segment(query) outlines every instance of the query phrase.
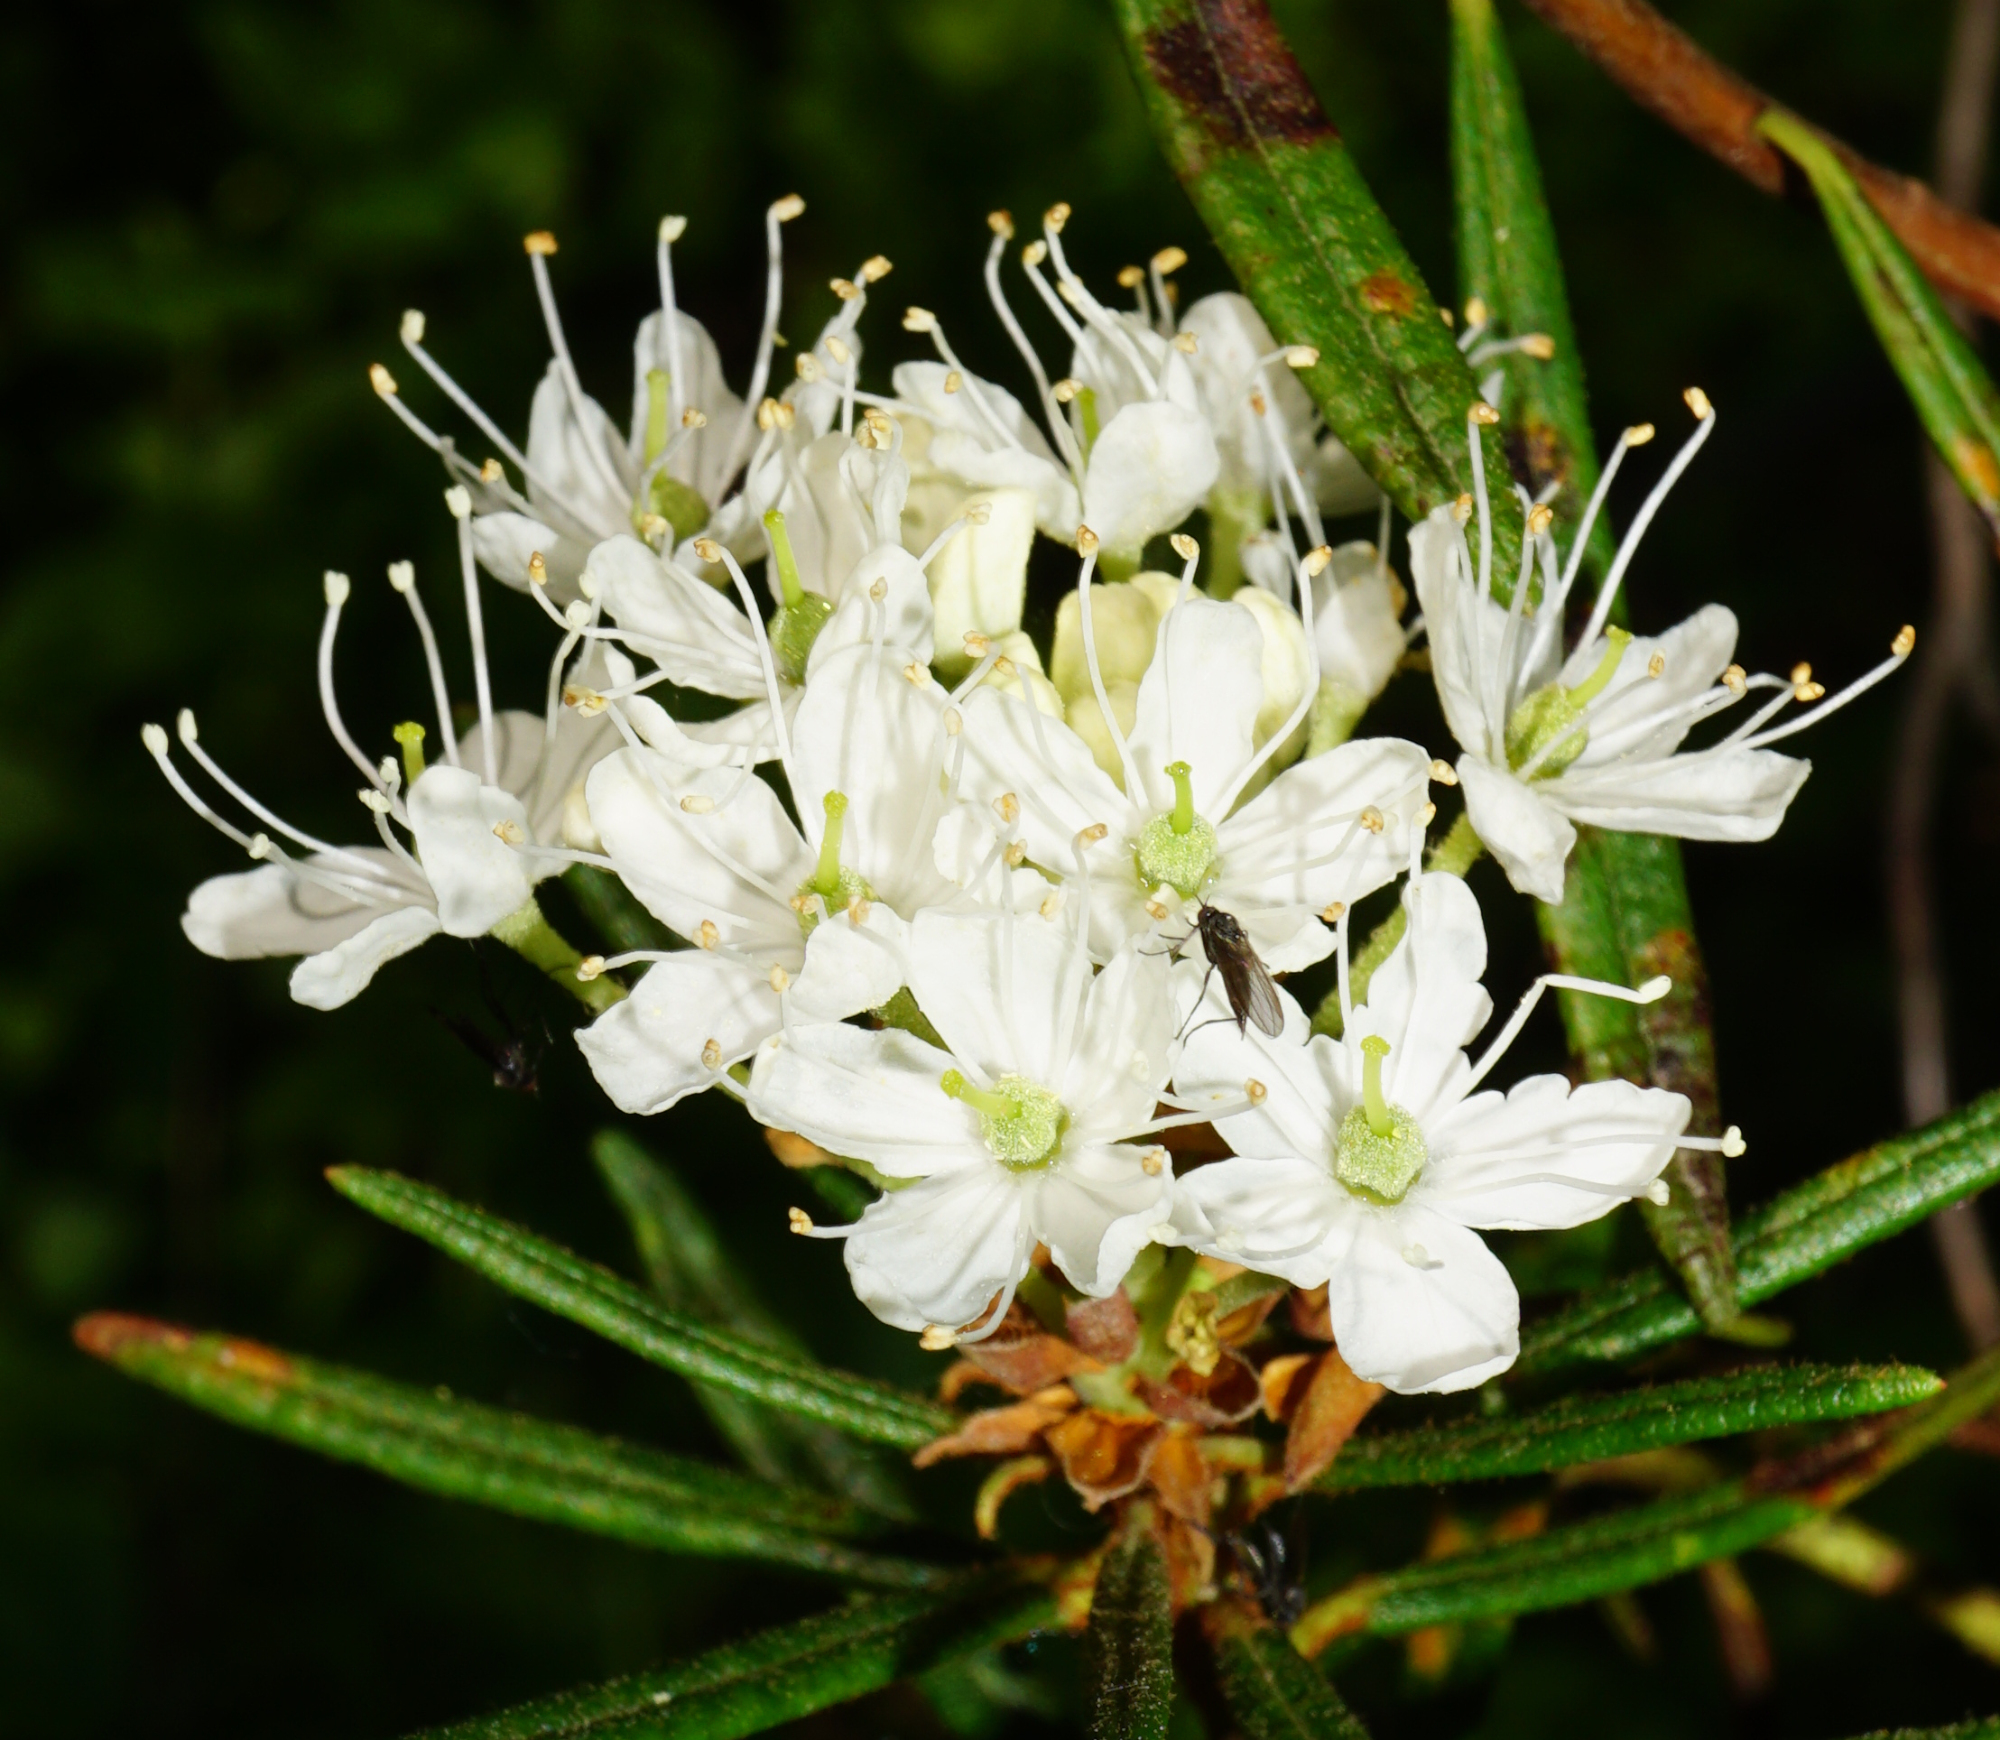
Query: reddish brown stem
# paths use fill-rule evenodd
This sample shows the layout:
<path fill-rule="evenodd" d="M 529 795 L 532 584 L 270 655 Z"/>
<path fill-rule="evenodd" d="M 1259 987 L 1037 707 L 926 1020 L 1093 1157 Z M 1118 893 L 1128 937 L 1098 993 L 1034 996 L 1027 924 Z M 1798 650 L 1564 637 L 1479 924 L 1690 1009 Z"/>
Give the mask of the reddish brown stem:
<path fill-rule="evenodd" d="M 1637 102 L 1764 192 L 1778 195 L 1786 186 L 1785 159 L 1754 131 L 1759 115 L 1780 104 L 1706 54 L 1694 41 L 1641 0 L 1523 0 L 1529 9 L 1588 55 Z M 2000 230 L 1940 199 L 1926 184 L 1870 162 L 1824 133 L 1879 213 L 1935 285 L 2000 320 Z"/>

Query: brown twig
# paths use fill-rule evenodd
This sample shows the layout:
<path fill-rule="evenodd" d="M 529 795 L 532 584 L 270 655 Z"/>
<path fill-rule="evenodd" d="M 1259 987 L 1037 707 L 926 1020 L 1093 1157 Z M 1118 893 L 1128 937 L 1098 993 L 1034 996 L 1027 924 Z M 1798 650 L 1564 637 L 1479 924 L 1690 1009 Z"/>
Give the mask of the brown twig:
<path fill-rule="evenodd" d="M 1931 623 L 1907 698 L 1891 794 L 1887 839 L 1890 916 L 1895 949 L 1905 1117 L 1913 1128 L 1944 1114 L 1951 1102 L 1944 981 L 1931 856 L 1931 831 L 1941 758 L 1955 699 L 1964 699 L 1983 712 L 1993 685 L 1988 651 L 1991 569 L 1986 528 L 1937 456 L 1926 447 L 1926 473 L 1934 559 L 1934 602 Z M 1937 133 L 1937 183 L 1946 197 L 1966 207 L 1978 204 L 1991 131 L 1992 88 L 2000 49 L 2000 0 L 1959 0 L 1950 46 Z M 1975 1200 L 1966 1200 L 1932 1219 L 1931 1231 L 1956 1313 L 1975 1351 L 2000 1341 L 2000 1292 Z M 1961 326 L 1970 329 L 1971 317 L 1962 306 L 1951 310 Z"/>
<path fill-rule="evenodd" d="M 1587 54 L 1637 102 L 1766 193 L 1780 194 L 1786 187 L 1785 159 L 1754 131 L 1758 116 L 1776 105 L 1770 97 L 1716 61 L 1642 0 L 1523 0 L 1530 10 Z M 2000 231 L 1918 182 L 1877 166 L 1824 134 L 1879 212 L 1933 283 L 1993 318 L 2000 318 Z"/>

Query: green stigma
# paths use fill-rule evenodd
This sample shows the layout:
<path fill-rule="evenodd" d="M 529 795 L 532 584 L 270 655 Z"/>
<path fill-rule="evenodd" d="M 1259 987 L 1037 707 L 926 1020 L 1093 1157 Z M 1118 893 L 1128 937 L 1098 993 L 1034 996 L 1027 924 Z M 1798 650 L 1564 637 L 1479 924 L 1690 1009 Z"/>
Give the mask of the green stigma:
<path fill-rule="evenodd" d="M 848 798 L 840 791 L 829 791 L 824 798 L 825 825 L 815 872 L 799 889 L 799 899 L 794 902 L 803 932 L 809 936 L 820 920 L 820 905 L 810 897 L 817 896 L 828 913 L 845 910 L 857 899 L 873 899 L 872 889 L 856 872 L 843 867 L 840 860 Z"/>
<path fill-rule="evenodd" d="M 1382 1059 L 1391 1051 L 1388 1042 L 1375 1035 L 1362 1040 L 1363 1063 L 1362 1104 L 1353 1108 L 1342 1121 L 1337 1136 L 1334 1163 L 1335 1176 L 1352 1192 L 1381 1206 L 1399 1202 L 1421 1174 L 1429 1155 L 1420 1127 L 1412 1114 L 1386 1101 L 1381 1084 Z"/>
<path fill-rule="evenodd" d="M 412 721 L 398 724 L 393 728 L 392 737 L 402 750 L 406 782 L 413 787 L 425 771 L 426 763 L 423 748 L 426 732 L 423 725 Z"/>
<path fill-rule="evenodd" d="M 780 673 L 792 684 L 802 684 L 811 650 L 833 607 L 830 600 L 804 589 L 782 511 L 773 507 L 762 516 L 772 552 L 772 560 L 779 582 L 781 603 L 768 623 L 773 655 Z"/>
<path fill-rule="evenodd" d="M 1541 756 L 1534 777 L 1555 777 L 1572 764 L 1588 745 L 1588 732 L 1580 723 L 1587 706 L 1603 692 L 1616 673 L 1625 648 L 1632 638 L 1630 632 L 1615 626 L 1605 630 L 1609 644 L 1599 664 L 1583 682 L 1570 689 L 1555 681 L 1532 693 L 1515 711 L 1505 727 L 1505 747 L 1510 767 L 1517 772 Z"/>
<path fill-rule="evenodd" d="M 1140 881 L 1149 888 L 1165 884 L 1187 899 L 1196 896 L 1212 877 L 1218 845 L 1214 828 L 1194 811 L 1190 764 L 1178 761 L 1165 767 L 1175 786 L 1175 801 L 1172 810 L 1152 817 L 1143 827 L 1135 848 L 1135 864 Z"/>
<path fill-rule="evenodd" d="M 1014 1171 L 1040 1170 L 1057 1157 L 1068 1122 L 1067 1113 L 1054 1093 L 1018 1076 L 1002 1076 L 990 1091 L 972 1086 L 958 1069 L 950 1069 L 939 1079 L 943 1092 L 969 1106 L 978 1115 L 985 1143 L 999 1163 Z"/>
<path fill-rule="evenodd" d="M 630 517 L 635 531 L 643 537 L 648 535 L 647 520 L 656 517 L 669 523 L 670 547 L 702 531 L 710 515 L 709 504 L 694 487 L 672 476 L 662 467 L 654 472 L 631 506 Z M 666 447 L 670 436 L 670 376 L 664 369 L 650 369 L 645 376 L 647 403 L 644 436 L 644 465 L 650 469 Z"/>

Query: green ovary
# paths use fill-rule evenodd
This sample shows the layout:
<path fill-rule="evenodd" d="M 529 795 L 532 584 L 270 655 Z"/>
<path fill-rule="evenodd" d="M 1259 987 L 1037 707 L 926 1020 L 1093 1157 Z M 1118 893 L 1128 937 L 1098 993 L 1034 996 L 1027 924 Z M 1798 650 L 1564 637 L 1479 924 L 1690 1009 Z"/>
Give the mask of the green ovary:
<path fill-rule="evenodd" d="M 984 1142 L 997 1160 L 1011 1171 L 1031 1171 L 1045 1168 L 1057 1158 L 1068 1122 L 1068 1114 L 1055 1093 L 1019 1076 L 1002 1076 L 990 1090 L 973 1087 L 959 1070 L 945 1071 L 939 1085 L 947 1095 L 970 1106 L 979 1117 Z"/>
<path fill-rule="evenodd" d="M 1147 821 L 1135 846 L 1135 866 L 1141 882 L 1148 888 L 1167 884 L 1187 899 L 1198 895 L 1214 874 L 1218 840 L 1213 826 L 1194 812 L 1189 764 L 1180 760 L 1165 768 L 1177 788 L 1174 809 Z"/>
<path fill-rule="evenodd" d="M 1552 682 L 1527 697 L 1508 720 L 1505 732 L 1505 748 L 1510 768 L 1518 773 L 1554 744 L 1535 769 L 1532 777 L 1554 777 L 1572 765 L 1588 745 L 1588 732 L 1580 723 L 1589 704 L 1607 687 L 1616 672 L 1631 634 L 1614 626 L 1606 631 L 1609 646 L 1596 669 L 1574 689 Z"/>
<path fill-rule="evenodd" d="M 830 599 L 804 589 L 782 511 L 773 508 L 763 518 L 780 587 L 781 602 L 768 625 L 774 661 L 784 679 L 795 686 L 803 683 L 811 649 L 834 608 Z"/>
<path fill-rule="evenodd" d="M 823 801 L 825 823 L 816 872 L 802 884 L 798 892 L 801 899 L 795 902 L 802 934 L 809 936 L 821 920 L 821 906 L 809 897 L 817 896 L 827 914 L 846 910 L 857 899 L 874 899 L 872 887 L 856 872 L 840 863 L 848 800 L 844 792 L 828 791 Z"/>
<path fill-rule="evenodd" d="M 1429 1154 L 1418 1121 L 1407 1111 L 1388 1102 L 1381 1091 L 1381 1065 L 1391 1046 L 1377 1035 L 1363 1039 L 1363 1103 L 1347 1113 L 1337 1132 L 1334 1173 L 1344 1187 L 1367 1200 L 1385 1207 L 1400 1201 L 1422 1173 Z"/>

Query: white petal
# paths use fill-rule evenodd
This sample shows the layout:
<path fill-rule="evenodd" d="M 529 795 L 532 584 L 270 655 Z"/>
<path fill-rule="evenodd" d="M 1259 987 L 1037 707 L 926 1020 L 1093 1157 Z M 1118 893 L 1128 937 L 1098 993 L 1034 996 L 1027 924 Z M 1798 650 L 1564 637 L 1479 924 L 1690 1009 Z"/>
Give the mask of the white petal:
<path fill-rule="evenodd" d="M 426 906 L 407 906 L 384 913 L 345 941 L 301 960 L 291 975 L 290 988 L 294 1000 L 309 1007 L 329 1011 L 345 1004 L 365 988 L 382 965 L 421 944 L 440 930 L 438 915 Z"/>
<path fill-rule="evenodd" d="M 722 943 L 792 968 L 803 958 L 797 918 L 788 901 L 814 871 L 815 861 L 774 792 L 763 780 L 735 769 L 680 769 L 653 752 L 627 749 L 601 761 L 586 783 L 591 818 L 622 880 L 654 916 L 685 937 L 696 938 L 705 919 L 715 923 Z M 683 798 L 714 805 L 707 811 L 684 809 Z"/>
<path fill-rule="evenodd" d="M 1519 1348 L 1519 1298 L 1506 1269 L 1474 1233 L 1408 1200 L 1394 1209 L 1369 1212 L 1356 1218 L 1354 1242 L 1329 1278 L 1329 1313 L 1340 1353 L 1357 1376 L 1402 1393 L 1444 1393 L 1472 1387 L 1512 1365 Z"/>
<path fill-rule="evenodd" d="M 663 1111 L 687 1095 L 712 1086 L 721 1070 L 751 1054 L 779 1025 L 779 1001 L 764 974 L 731 958 L 692 948 L 652 964 L 626 998 L 575 1035 L 602 1089 L 622 1111 L 644 1115 Z M 717 1045 L 717 1064 L 711 1068 L 702 1055 L 711 1039 Z"/>
<path fill-rule="evenodd" d="M 1479 981 L 1486 966 L 1486 942 L 1477 902 L 1464 882 L 1455 876 L 1433 872 L 1410 882 L 1403 895 L 1409 922 L 1404 936 L 1370 981 L 1365 1008 L 1357 1010 L 1345 1044 L 1357 1058 L 1360 1039 L 1372 1033 L 1388 1041 L 1391 1048 L 1383 1064 L 1383 1092 L 1390 1102 L 1407 1110 L 1428 1128 L 1433 1109 L 1448 1107 L 1462 1097 L 1470 1066 L 1462 1051 L 1489 1019 L 1493 1004 Z"/>
<path fill-rule="evenodd" d="M 1107 826 L 1107 839 L 1091 849 L 1092 875 L 1130 874 L 1128 855 L 1120 866 L 1117 841 L 1144 821 L 1095 761 L 1088 744 L 1059 720 L 1034 716 L 1028 703 L 982 685 L 962 703 L 964 759 L 958 788 L 967 800 L 990 809 L 1011 794 L 1019 815 L 1008 831 L 1023 841 L 1029 857 L 1067 876 L 1075 864 L 1077 833 L 1100 822 Z"/>
<path fill-rule="evenodd" d="M 1295 464 L 1310 460 L 1314 409 L 1292 370 L 1282 365 L 1260 370 L 1257 364 L 1277 346 L 1269 329 L 1248 299 L 1237 292 L 1222 292 L 1199 298 L 1178 322 L 1181 331 L 1194 334 L 1198 346 L 1188 362 L 1204 412 L 1211 422 L 1221 461 L 1221 486 L 1234 492 L 1262 491 L 1270 472 L 1266 425 L 1280 431 Z M 1262 391 L 1264 416 L 1251 409 L 1252 393 Z"/>
<path fill-rule="evenodd" d="M 933 468 L 973 487 L 1018 488 L 1027 491 L 1034 501 L 1037 528 L 1052 538 L 1069 542 L 1083 516 L 1082 503 L 1068 470 L 1053 460 L 1023 449 L 991 446 L 976 436 L 949 429 L 937 430 L 927 460 Z"/>
<path fill-rule="evenodd" d="M 1364 571 L 1343 573 L 1342 554 L 1358 551 L 1352 544 L 1335 552 L 1335 560 L 1314 581 L 1315 635 L 1323 678 L 1341 682 L 1367 698 L 1377 695 L 1397 668 L 1407 645 L 1397 606 L 1397 587 L 1371 560 Z M 1358 546 L 1373 558 L 1372 545 Z"/>
<path fill-rule="evenodd" d="M 682 405 L 702 410 L 709 422 L 684 440 L 665 467 L 672 476 L 690 484 L 711 504 L 717 501 L 730 480 L 724 470 L 745 406 L 728 386 L 715 342 L 696 317 L 677 309 L 675 323 Z M 649 398 L 645 378 L 651 368 L 675 373 L 675 357 L 669 343 L 664 311 L 656 310 L 645 317 L 635 336 L 633 405 L 629 444 L 634 455 L 642 456 Z"/>
<path fill-rule="evenodd" d="M 877 1317 L 903 1329 L 918 1330 L 932 1324 L 955 1327 L 975 1320 L 996 1294 L 1024 1276 L 1033 1242 L 1025 1224 L 1023 1191 L 1001 1168 L 988 1164 L 927 1179 L 886 1194 L 870 1205 L 846 1243 L 846 1262 L 856 1295 Z"/>
<path fill-rule="evenodd" d="M 1563 898 L 1566 859 L 1575 843 L 1575 830 L 1554 805 L 1550 781 L 1526 782 L 1474 754 L 1466 753 L 1456 765 L 1472 826 L 1517 890 L 1554 905 Z"/>
<path fill-rule="evenodd" d="M 886 1004 L 907 981 L 907 926 L 886 903 L 872 903 L 857 924 L 855 914 L 838 911 L 815 926 L 807 941 L 804 968 L 792 988 L 790 1006 L 798 1017 L 814 1022 L 841 1021 L 848 1016 Z"/>
<path fill-rule="evenodd" d="M 1485 1228 L 1546 1229 L 1576 1226 L 1595 1219 L 1645 1190 L 1669 1162 L 1692 1109 L 1684 1096 L 1620 1081 L 1595 1082 L 1572 1089 L 1564 1077 L 1549 1075 L 1524 1079 L 1505 1094 L 1480 1093 L 1425 1127 L 1432 1157 L 1417 1187 L 1424 1201 L 1460 1224 Z"/>
<path fill-rule="evenodd" d="M 1169 1217 L 1174 1182 L 1169 1172 L 1148 1176 L 1142 1164 L 1146 1149 L 1137 1145 L 1068 1144 L 1056 1165 L 1031 1180 L 1031 1232 L 1046 1244 L 1065 1277 L 1089 1297 L 1104 1297 L 1120 1284 L 1134 1259 Z"/>
<path fill-rule="evenodd" d="M 1176 790 L 1164 769 L 1177 759 L 1190 762 L 1195 810 L 1216 825 L 1223 821 L 1215 807 L 1251 757 L 1255 723 L 1263 704 L 1263 633 L 1250 611 L 1197 596 L 1169 611 L 1159 628 L 1156 654 L 1141 683 L 1130 747 L 1146 792 L 1131 794 L 1153 814 L 1172 809 Z"/>
<path fill-rule="evenodd" d="M 1201 961 L 1189 961 L 1174 970 L 1174 1002 L 1177 1015 L 1186 1017 L 1196 990 L 1206 980 L 1207 996 L 1186 1022 L 1186 1036 L 1173 1078 L 1178 1095 L 1197 1105 L 1207 1099 L 1241 1104 L 1248 1080 L 1260 1081 L 1266 1093 L 1258 1107 L 1218 1118 L 1215 1127 L 1236 1154 L 1264 1158 L 1305 1155 L 1324 1171 L 1329 1167 L 1338 1125 L 1356 1098 L 1345 1048 L 1324 1036 L 1310 1036 L 1309 1019 L 1293 997 L 1280 986 L 1279 995 L 1285 1014 L 1285 1032 L 1274 1040 L 1252 1026 L 1239 1032 L 1218 982 Z"/>
<path fill-rule="evenodd" d="M 592 551 L 586 571 L 611 617 L 617 622 L 634 651 L 653 659 L 675 683 L 735 699 L 766 700 L 767 690 L 753 628 L 730 600 L 706 583 L 665 562 L 632 536 L 605 539 Z"/>
<path fill-rule="evenodd" d="M 524 592 L 530 588 L 529 563 L 532 555 L 542 554 L 551 595 L 560 608 L 581 595 L 577 583 L 588 552 L 588 541 L 566 536 L 539 520 L 509 510 L 474 514 L 471 523 L 471 539 L 476 559 L 489 574 L 514 590 Z"/>
<path fill-rule="evenodd" d="M 561 838 L 564 805 L 582 785 L 595 764 L 623 744 L 612 720 L 605 716 L 587 717 L 571 707 L 559 708 L 554 739 L 545 758 L 546 721 L 522 710 L 504 710 L 493 717 L 499 787 L 520 798 L 527 812 L 529 830 L 537 841 L 548 842 Z M 484 726 L 476 723 L 460 740 L 460 764 L 475 771 L 483 770 Z"/>
<path fill-rule="evenodd" d="M 807 666 L 808 675 L 815 674 L 834 652 L 879 642 L 898 652 L 897 668 L 911 660 L 929 663 L 934 642 L 933 613 L 928 582 L 915 559 L 897 543 L 874 545 L 861 556 L 833 593 L 839 603 L 816 637 Z M 884 592 L 880 601 L 872 595 L 878 583 Z"/>
<path fill-rule="evenodd" d="M 1189 1241 L 1205 1254 L 1281 1276 L 1296 1286 L 1311 1287 L 1326 1283 L 1353 1240 L 1354 1201 L 1324 1167 L 1287 1153 L 1266 1157 L 1238 1157 L 1201 1166 L 1178 1181 L 1177 1191 L 1196 1211 L 1209 1233 Z"/>
<path fill-rule="evenodd" d="M 385 905 L 365 903 L 301 877 L 284 865 L 268 863 L 249 871 L 210 878 L 193 889 L 181 921 L 184 933 L 197 948 L 214 958 L 232 960 L 318 953 L 347 940 L 385 912 Z M 401 868 L 380 848 L 352 848 L 353 853 L 383 866 L 383 894 L 399 903 L 422 904 L 421 896 L 387 879 Z M 317 853 L 307 861 L 337 873 L 350 867 Z"/>
<path fill-rule="evenodd" d="M 1139 944 L 1127 943 L 1091 982 L 1078 1034 L 1062 1077 L 1053 1083 L 1079 1130 L 1108 1140 L 1123 1136 L 1150 1120 L 1170 1074 L 1170 1054 L 1177 1024 L 1169 989 L 1165 951 L 1142 952 Z"/>
<path fill-rule="evenodd" d="M 864 1030 L 845 1023 L 799 1023 L 768 1041 L 757 1055 L 747 1100 L 752 1117 L 771 1127 L 795 1131 L 836 1153 L 866 1159 L 893 1176 L 910 1177 L 959 1168 L 994 1166 L 974 1111 L 946 1094 L 939 1083 L 955 1059 L 900 1029 Z"/>
<path fill-rule="evenodd" d="M 952 431 L 971 437 L 984 448 L 1018 448 L 1050 464 L 1055 456 L 1040 428 L 1011 393 L 992 381 L 953 370 L 941 362 L 911 361 L 898 364 L 891 373 L 895 396 L 916 408 L 937 433 Z M 955 372 L 960 374 L 960 385 L 952 391 L 945 390 L 946 379 Z M 993 427 L 996 419 L 1005 435 Z"/>
<path fill-rule="evenodd" d="M 1738 747 L 1674 755 L 1661 760 L 1614 763 L 1599 767 L 1573 769 L 1547 784 L 1548 802 L 1574 821 L 1623 831 L 1662 834 L 1685 838 L 1745 842 L 1770 838 L 1812 769 L 1810 762 L 1771 751 Z"/>
<path fill-rule="evenodd" d="M 964 636 L 973 630 L 994 638 L 1020 628 L 1025 592 L 1027 565 L 1035 534 L 1035 502 L 1031 491 L 1019 488 L 988 489 L 966 499 L 968 507 L 985 506 L 988 516 L 984 525 L 962 524 L 933 559 L 927 575 L 934 612 L 934 657 L 940 661 L 965 661 Z"/>
<path fill-rule="evenodd" d="M 485 785 L 471 768 L 432 764 L 408 791 L 407 803 L 417 851 L 436 898 L 438 919 L 448 935 L 480 937 L 527 901 L 532 885 L 531 861 L 493 831 L 510 823 L 526 834 L 528 817 L 519 799 L 499 787 Z"/>
<path fill-rule="evenodd" d="M 911 992 L 958 1062 L 969 1072 L 989 1080 L 1012 1074 L 1060 1092 L 1069 1048 L 1075 1043 L 1091 982 L 1091 963 L 1074 944 L 1068 928 L 1031 915 L 947 912 L 936 908 L 918 914 L 911 926 L 909 946 Z"/>
<path fill-rule="evenodd" d="M 1127 405 L 1105 424 L 1091 450 L 1083 488 L 1083 518 L 1111 552 L 1137 552 L 1151 535 L 1174 529 L 1203 498 L 1217 479 L 1220 463 L 1213 436 L 1205 417 L 1174 404 L 1156 401 Z"/>
<path fill-rule="evenodd" d="M 1708 692 L 1732 657 L 1737 636 L 1737 620 L 1726 607 L 1710 604 L 1658 638 L 1638 637 L 1627 643 L 1614 676 L 1591 709 L 1587 744 L 1572 765 L 1578 770 L 1634 755 L 1646 760 L 1671 754 L 1688 732 L 1685 705 Z M 1579 684 L 1595 670 L 1609 646 L 1602 636 L 1588 648 L 1578 648 L 1564 668 L 1562 681 Z M 1667 728 L 1655 723 L 1663 713 L 1680 716 Z M 1663 664 L 1657 679 L 1649 672 L 1656 656 Z"/>
<path fill-rule="evenodd" d="M 1463 533 L 1444 506 L 1410 530 L 1412 573 L 1432 652 L 1432 669 L 1448 724 L 1463 749 L 1490 758 L 1499 754 L 1502 746 L 1490 741 L 1489 692 L 1497 694 L 1508 612 L 1494 600 L 1478 598 L 1476 579 L 1465 570 Z M 1534 688 L 1554 675 L 1553 656 L 1522 680 L 1525 690 Z M 1528 640 L 1517 625 L 1517 642 L 1524 650 Z"/>
<path fill-rule="evenodd" d="M 588 429 L 578 425 L 557 363 L 552 359 L 532 399 L 527 454 L 535 473 L 528 480 L 527 496 L 538 515 L 577 522 L 600 539 L 629 529 L 629 514 L 636 478 L 622 439 L 604 409 L 586 395 L 582 401 Z M 538 479 L 554 486 L 554 494 Z"/>

